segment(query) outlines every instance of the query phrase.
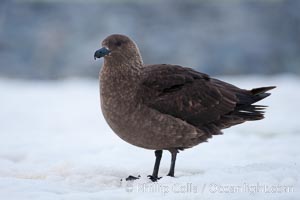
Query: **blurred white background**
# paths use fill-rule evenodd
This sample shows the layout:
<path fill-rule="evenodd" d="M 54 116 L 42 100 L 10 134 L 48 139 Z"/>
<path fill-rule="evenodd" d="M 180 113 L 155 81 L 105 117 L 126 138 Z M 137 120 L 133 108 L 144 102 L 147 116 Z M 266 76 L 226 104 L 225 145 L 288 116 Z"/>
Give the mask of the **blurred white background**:
<path fill-rule="evenodd" d="M 119 1 L 91 0 L 87 1 L 39 0 L 8 0 L 0 2 L 0 178 L 0 199 L 40 199 L 151 199 L 155 198 L 180 199 L 299 199 L 300 183 L 299 153 L 300 132 L 299 119 L 300 55 L 299 37 L 300 33 L 300 4 L 298 0 L 276 1 L 237 0 L 227 1 L 190 0 L 184 1 L 137 1 L 133 0 Z M 138 43 L 145 63 L 171 63 L 191 67 L 244 88 L 277 85 L 270 97 L 260 103 L 269 106 L 264 120 L 242 124 L 224 131 L 224 135 L 212 138 L 209 142 L 179 153 L 176 169 L 176 178 L 163 177 L 158 183 L 151 183 L 146 177 L 152 170 L 154 159 L 153 152 L 132 146 L 119 139 L 107 125 L 101 114 L 99 99 L 98 74 L 102 61 L 94 62 L 93 57 L 94 51 L 100 47 L 100 43 L 108 34 L 120 33 L 129 35 Z M 170 156 L 166 151 L 162 161 L 160 175 L 165 176 L 169 168 Z M 254 187 L 250 190 L 225 192 L 220 189 L 229 186 L 242 186 L 246 184 Z M 121 180 L 130 175 L 142 175 L 141 179 L 131 184 Z M 189 183 L 199 189 L 195 192 L 175 189 L 184 188 Z M 218 186 L 219 190 L 212 190 L 214 185 Z M 255 190 L 257 185 L 265 188 Z"/>

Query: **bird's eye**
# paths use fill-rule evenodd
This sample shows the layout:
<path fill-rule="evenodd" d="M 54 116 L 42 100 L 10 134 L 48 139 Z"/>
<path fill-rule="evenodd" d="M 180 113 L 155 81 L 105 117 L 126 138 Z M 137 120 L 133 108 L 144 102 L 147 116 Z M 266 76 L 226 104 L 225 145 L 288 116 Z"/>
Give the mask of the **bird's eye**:
<path fill-rule="evenodd" d="M 116 41 L 116 46 L 121 46 L 122 43 L 119 41 L 117 43 Z"/>

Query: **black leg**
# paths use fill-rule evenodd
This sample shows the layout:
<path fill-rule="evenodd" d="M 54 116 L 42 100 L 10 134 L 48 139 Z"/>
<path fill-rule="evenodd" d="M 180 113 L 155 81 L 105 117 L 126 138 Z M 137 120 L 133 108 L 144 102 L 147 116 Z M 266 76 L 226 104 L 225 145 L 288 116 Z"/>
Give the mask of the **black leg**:
<path fill-rule="evenodd" d="M 161 178 L 159 176 L 158 178 L 158 173 L 161 159 L 162 155 L 162 152 L 164 151 L 160 150 L 156 150 L 155 153 L 156 158 L 154 167 L 152 175 L 147 176 L 154 182 L 158 180 L 159 179 Z"/>
<path fill-rule="evenodd" d="M 169 172 L 167 175 L 168 176 L 174 177 L 175 168 L 176 158 L 178 151 L 177 149 L 173 149 L 169 150 L 171 154 L 171 164 Z"/>

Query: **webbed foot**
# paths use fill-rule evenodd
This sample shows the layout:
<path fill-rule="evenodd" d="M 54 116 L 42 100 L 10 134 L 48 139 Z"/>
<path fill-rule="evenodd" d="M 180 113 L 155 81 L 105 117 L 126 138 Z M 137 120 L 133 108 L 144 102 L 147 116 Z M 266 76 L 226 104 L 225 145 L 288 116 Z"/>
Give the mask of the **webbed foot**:
<path fill-rule="evenodd" d="M 162 178 L 162 177 L 153 176 L 151 175 L 146 176 L 153 182 L 155 182 Z"/>
<path fill-rule="evenodd" d="M 136 180 L 140 178 L 140 175 L 137 176 L 137 177 L 130 175 L 124 180 L 129 181 L 131 181 Z"/>

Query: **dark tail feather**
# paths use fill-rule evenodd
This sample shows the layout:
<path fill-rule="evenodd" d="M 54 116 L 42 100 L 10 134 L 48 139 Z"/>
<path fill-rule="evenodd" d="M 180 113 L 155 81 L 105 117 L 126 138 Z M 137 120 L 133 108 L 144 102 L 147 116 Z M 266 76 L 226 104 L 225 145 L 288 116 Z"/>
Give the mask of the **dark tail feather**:
<path fill-rule="evenodd" d="M 269 96 L 271 94 L 266 92 L 277 87 L 273 86 L 269 86 L 271 87 L 267 87 L 255 88 L 249 91 L 251 93 L 245 94 L 238 94 L 239 102 L 236 107 L 235 111 L 233 113 L 234 115 L 243 119 L 247 121 L 250 120 L 259 120 L 264 118 L 264 109 L 268 106 L 256 105 L 251 105 Z"/>
<path fill-rule="evenodd" d="M 270 90 L 276 88 L 276 86 L 268 86 L 270 87 L 265 87 L 255 88 L 251 90 L 251 92 L 253 95 L 265 93 L 265 92 Z"/>
<path fill-rule="evenodd" d="M 264 117 L 264 109 L 268 106 L 252 105 L 245 105 L 243 106 L 238 106 L 238 108 L 234 111 L 234 115 L 243 119 L 247 121 L 258 120 L 263 119 Z"/>
<path fill-rule="evenodd" d="M 265 93 L 265 92 L 270 90 L 276 88 L 276 86 L 269 86 L 271 87 L 267 87 L 255 88 L 250 91 L 252 95 L 252 102 L 251 104 L 261 100 L 269 96 L 271 94 L 269 93 Z"/>

